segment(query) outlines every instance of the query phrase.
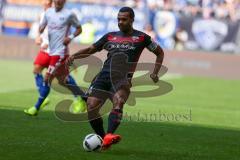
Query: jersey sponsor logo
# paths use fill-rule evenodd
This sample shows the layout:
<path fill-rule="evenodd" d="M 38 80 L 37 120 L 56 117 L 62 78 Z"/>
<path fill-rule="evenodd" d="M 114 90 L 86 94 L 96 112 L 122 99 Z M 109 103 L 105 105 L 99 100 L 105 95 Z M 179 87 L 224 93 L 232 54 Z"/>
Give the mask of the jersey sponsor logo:
<path fill-rule="evenodd" d="M 60 30 L 64 28 L 64 26 L 60 26 L 56 23 L 51 23 L 48 25 L 48 29 L 51 30 Z"/>
<path fill-rule="evenodd" d="M 133 43 L 134 41 L 135 43 L 138 42 L 143 42 L 144 40 L 144 35 L 140 35 L 142 36 L 132 36 Z"/>
<path fill-rule="evenodd" d="M 133 43 L 126 41 L 125 41 L 121 43 L 107 42 L 104 47 L 107 51 L 119 50 L 120 51 L 134 50 L 137 48 L 133 46 Z"/>

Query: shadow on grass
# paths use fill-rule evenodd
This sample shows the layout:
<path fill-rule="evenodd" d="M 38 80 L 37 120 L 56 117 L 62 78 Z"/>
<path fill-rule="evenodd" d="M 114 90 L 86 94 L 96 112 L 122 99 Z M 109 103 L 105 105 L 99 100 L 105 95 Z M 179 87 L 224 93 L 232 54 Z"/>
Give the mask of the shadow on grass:
<path fill-rule="evenodd" d="M 187 160 L 198 159 L 226 159 L 237 160 L 240 156 L 239 148 L 240 150 L 240 131 L 234 130 L 212 128 L 190 125 L 158 123 L 150 123 L 126 122 L 122 123 L 117 133 L 121 134 L 123 139 L 119 144 L 114 146 L 109 150 L 99 153 L 88 153 L 83 151 L 82 146 L 82 141 L 86 134 L 93 132 L 87 122 L 75 123 L 63 122 L 56 119 L 53 112 L 42 111 L 37 117 L 27 117 L 22 111 L 12 110 L 0 109 L 0 154 L 3 159 L 22 159 L 26 160 L 34 158 L 35 159 L 93 159 L 111 159 L 118 160 L 123 159 L 128 160 L 132 159 L 136 160 L 140 159 L 144 160 L 169 159 Z"/>

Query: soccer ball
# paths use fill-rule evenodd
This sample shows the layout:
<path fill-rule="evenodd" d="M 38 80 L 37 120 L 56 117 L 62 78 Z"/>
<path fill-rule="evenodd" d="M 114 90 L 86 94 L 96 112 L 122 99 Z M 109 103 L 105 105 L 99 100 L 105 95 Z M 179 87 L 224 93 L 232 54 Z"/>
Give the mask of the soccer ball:
<path fill-rule="evenodd" d="M 101 149 L 103 140 L 102 139 L 99 135 L 95 134 L 88 134 L 83 141 L 83 146 L 84 150 L 89 152 L 93 151 L 97 151 Z"/>

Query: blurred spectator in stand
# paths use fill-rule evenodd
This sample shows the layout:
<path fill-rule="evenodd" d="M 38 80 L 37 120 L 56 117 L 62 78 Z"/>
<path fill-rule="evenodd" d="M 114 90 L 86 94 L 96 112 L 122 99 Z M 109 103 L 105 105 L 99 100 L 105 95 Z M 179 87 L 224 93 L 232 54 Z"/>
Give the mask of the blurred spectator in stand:
<path fill-rule="evenodd" d="M 205 19 L 209 19 L 212 18 L 213 14 L 213 8 L 214 4 L 212 0 L 201 0 L 202 13 L 202 17 Z"/>
<path fill-rule="evenodd" d="M 149 10 L 148 17 L 150 25 L 153 26 L 154 24 L 154 22 L 155 14 L 158 9 L 158 8 L 162 6 L 162 8 L 164 4 L 163 0 L 147 0 L 147 6 Z"/>
<path fill-rule="evenodd" d="M 216 0 L 215 4 L 214 5 L 214 14 L 216 18 L 221 19 L 230 19 L 232 21 L 236 21 L 240 19 L 240 14 L 239 16 L 240 10 L 239 12 L 240 6 L 240 1 L 238 0 Z"/>
<path fill-rule="evenodd" d="M 173 8 L 174 12 L 180 13 L 181 14 L 185 14 L 183 15 L 187 14 L 187 1 L 185 0 L 174 0 L 174 4 L 175 3 L 179 5 L 174 5 Z"/>
<path fill-rule="evenodd" d="M 229 15 L 229 17 L 232 21 L 236 21 L 237 20 L 236 13 L 237 0 L 225 0 L 226 2 L 226 7 L 228 11 Z"/>
<path fill-rule="evenodd" d="M 201 17 L 202 16 L 201 12 L 200 1 L 198 0 L 190 0 L 192 1 L 188 0 L 188 9 L 190 13 L 191 16 L 194 17 Z"/>
<path fill-rule="evenodd" d="M 163 9 L 166 10 L 172 10 L 174 6 L 173 1 L 171 0 L 164 0 L 163 3 L 164 1 L 163 5 Z"/>
<path fill-rule="evenodd" d="M 224 0 L 222 1 L 220 3 L 220 1 L 216 4 L 215 9 L 215 17 L 219 19 L 226 19 L 228 16 L 228 11 L 226 9 L 226 4 Z"/>
<path fill-rule="evenodd" d="M 145 6 L 145 1 L 141 0 L 135 0 L 136 4 L 136 8 L 139 9 L 143 9 Z"/>
<path fill-rule="evenodd" d="M 136 8 L 136 2 L 133 0 L 126 0 L 125 2 L 125 6 L 131 7 L 132 8 Z"/>
<path fill-rule="evenodd" d="M 4 4 L 5 6 L 6 1 L 4 0 L 0 0 L 0 35 L 2 32 L 2 28 L 3 14 L 2 16 L 3 12 L 2 14 L 3 8 Z"/>
<path fill-rule="evenodd" d="M 174 47 L 175 49 L 180 51 L 185 49 L 185 42 L 187 42 L 188 38 L 188 33 L 180 27 L 179 28 L 178 27 L 174 36 L 175 45 Z"/>
<path fill-rule="evenodd" d="M 157 36 L 153 29 L 152 25 L 151 24 L 147 24 L 145 27 L 144 32 L 150 36 L 151 36 L 151 37 L 155 42 L 157 40 Z"/>
<path fill-rule="evenodd" d="M 143 0 L 125 0 L 125 1 L 124 5 L 130 7 L 138 9 L 143 9 L 145 6 L 145 4 Z"/>
<path fill-rule="evenodd" d="M 0 21 L 2 18 L 2 14 L 3 6 L 5 5 L 6 1 L 7 0 L 0 0 Z"/>

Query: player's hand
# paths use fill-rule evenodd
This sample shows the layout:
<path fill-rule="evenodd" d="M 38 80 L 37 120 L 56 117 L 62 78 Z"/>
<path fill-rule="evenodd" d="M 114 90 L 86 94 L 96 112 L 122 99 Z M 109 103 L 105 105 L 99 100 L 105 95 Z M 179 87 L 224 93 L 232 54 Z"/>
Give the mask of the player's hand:
<path fill-rule="evenodd" d="M 35 40 L 35 42 L 37 45 L 41 45 L 42 41 L 42 39 L 39 35 Z"/>
<path fill-rule="evenodd" d="M 48 44 L 45 44 L 40 48 L 44 50 L 48 48 Z"/>
<path fill-rule="evenodd" d="M 63 44 L 66 46 L 71 42 L 71 38 L 67 37 L 65 37 Z"/>
<path fill-rule="evenodd" d="M 150 78 L 154 81 L 152 82 L 157 83 L 159 80 L 159 78 L 157 74 L 152 73 L 150 76 Z"/>

